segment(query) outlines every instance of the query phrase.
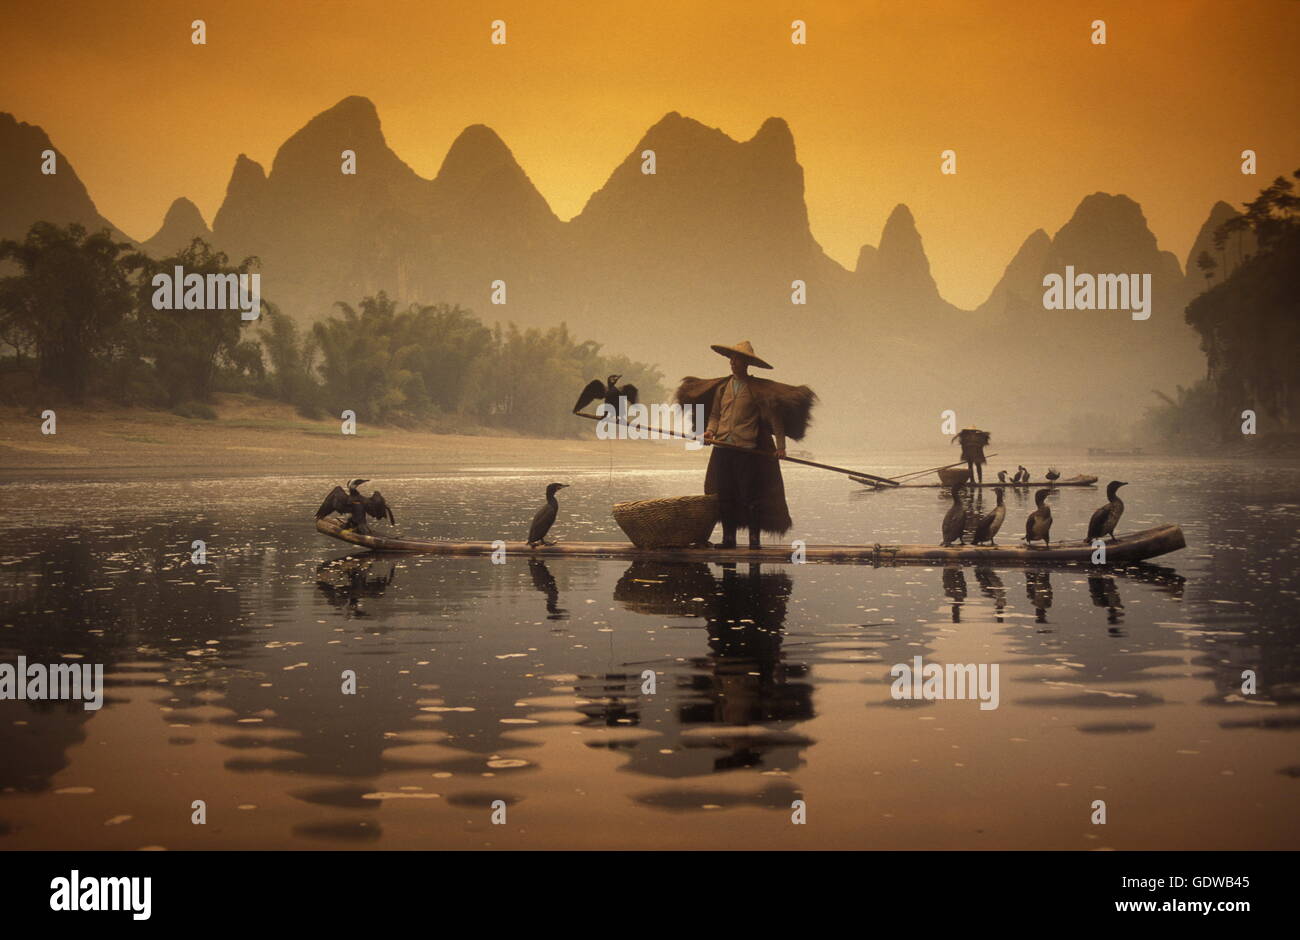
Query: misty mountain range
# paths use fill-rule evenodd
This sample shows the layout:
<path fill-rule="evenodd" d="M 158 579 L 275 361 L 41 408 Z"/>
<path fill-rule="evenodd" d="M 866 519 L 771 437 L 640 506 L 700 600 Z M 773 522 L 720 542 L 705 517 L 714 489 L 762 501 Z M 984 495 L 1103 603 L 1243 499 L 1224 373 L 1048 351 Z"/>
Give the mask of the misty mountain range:
<path fill-rule="evenodd" d="M 986 301 L 973 311 L 959 310 L 940 296 L 911 210 L 900 203 L 889 216 L 876 246 L 864 246 L 852 271 L 828 257 L 811 233 L 794 139 L 785 121 L 771 117 L 743 143 L 673 111 L 652 126 L 573 220 L 560 221 L 494 130 L 479 124 L 460 133 L 434 179 L 421 178 L 387 146 L 374 105 L 351 96 L 312 119 L 280 147 L 269 171 L 242 154 L 235 161 L 225 198 L 210 228 L 192 202 L 178 197 L 143 249 L 160 258 L 200 235 L 235 260 L 260 257 L 264 297 L 303 322 L 330 314 L 333 303 L 385 290 L 400 301 L 460 303 L 485 321 L 544 327 L 566 322 L 577 335 L 604 343 L 608 351 L 658 363 L 671 381 L 684 374 L 721 374 L 726 367 L 707 344 L 747 339 L 778 368 L 771 377 L 813 385 L 823 399 L 816 438 L 938 444 L 940 411 L 954 409 L 959 422 L 993 429 L 995 441 L 1058 440 L 1068 421 L 1093 413 L 1117 435 L 1154 400 L 1150 389 L 1192 383 L 1206 372 L 1197 336 L 1183 321 L 1183 307 L 1206 283 L 1193 261 L 1233 209 L 1222 201 L 1213 206 L 1185 264 L 1158 246 L 1138 204 L 1126 196 L 1097 193 L 1084 197 L 1070 220 L 1053 236 L 1040 229 L 1028 235 Z M 37 219 L 117 229 L 100 215 L 70 161 L 60 152 L 57 176 L 40 174 L 40 151 L 56 148 L 41 129 L 0 112 L 0 238 L 20 238 Z M 1044 311 L 1042 276 L 1069 266 L 1080 272 L 1151 273 L 1154 299 L 1150 320 L 1135 322 L 1127 311 Z M 357 175 L 339 172 L 343 150 L 356 152 Z M 507 304 L 490 304 L 492 281 L 507 285 Z M 807 304 L 791 304 L 792 280 L 806 283 Z M 643 175 L 641 153 L 655 150 L 657 173 Z"/>

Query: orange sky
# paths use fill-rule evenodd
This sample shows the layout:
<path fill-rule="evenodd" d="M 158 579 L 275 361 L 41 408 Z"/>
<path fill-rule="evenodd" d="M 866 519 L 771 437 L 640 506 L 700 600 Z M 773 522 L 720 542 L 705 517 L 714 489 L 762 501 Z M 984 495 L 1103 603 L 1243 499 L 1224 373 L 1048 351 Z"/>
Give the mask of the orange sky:
<path fill-rule="evenodd" d="M 861 243 L 875 243 L 890 209 L 900 201 L 912 207 L 943 295 L 963 307 L 981 303 L 1020 243 L 1037 226 L 1055 233 L 1087 192 L 1124 192 L 1140 202 L 1162 246 L 1183 258 L 1214 199 L 1247 200 L 1273 177 L 1300 167 L 1300 123 L 1296 119 L 1300 2 L 1289 0 L 1101 2 L 910 0 L 887 2 L 608 0 L 598 3 L 295 0 L 83 3 L 7 0 L 0 12 L 6 55 L 0 58 L 0 108 L 44 128 L 77 169 L 102 213 L 134 238 L 151 236 L 173 198 L 188 195 L 211 221 L 239 151 L 269 166 L 277 147 L 312 116 L 350 94 L 369 96 L 377 105 L 390 146 L 421 175 L 433 176 L 453 138 L 467 124 L 483 122 L 497 130 L 560 217 L 571 218 L 654 121 L 673 109 L 746 140 L 770 114 L 790 122 L 804 169 L 812 230 L 830 255 L 851 268 Z M 1259 152 L 1259 176 L 1242 176 L 1237 155 L 1247 147 Z M 189 23 L 198 16 L 208 21 L 208 46 L 191 45 Z M 489 23 L 497 17 L 508 21 L 508 45 L 489 44 Z M 940 176 L 939 152 L 957 150 L 958 175 Z M 808 22 L 808 46 L 790 44 L 790 21 Z M 1108 45 L 1090 44 L 1090 22 L 1107 20 Z"/>

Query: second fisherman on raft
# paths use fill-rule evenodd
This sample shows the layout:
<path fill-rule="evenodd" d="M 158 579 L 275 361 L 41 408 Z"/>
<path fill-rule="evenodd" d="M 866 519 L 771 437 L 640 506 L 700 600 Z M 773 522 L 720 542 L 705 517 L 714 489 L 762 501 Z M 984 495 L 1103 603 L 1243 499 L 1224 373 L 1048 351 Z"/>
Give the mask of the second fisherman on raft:
<path fill-rule="evenodd" d="M 816 396 L 807 386 L 792 386 L 748 375 L 750 366 L 771 370 L 771 365 L 755 355 L 751 343 L 743 341 L 732 346 L 716 344 L 710 347 L 731 361 L 731 375 L 708 379 L 686 377 L 677 390 L 676 401 L 683 406 L 703 405 L 708 421 L 703 441 L 719 444 L 711 453 L 704 486 L 705 494 L 717 494 L 723 530 L 722 548 L 736 548 L 737 528 L 748 528 L 750 549 L 761 547 L 761 532 L 782 535 L 792 527 L 778 457 L 785 456 L 786 439 L 802 440 L 807 430 Z"/>

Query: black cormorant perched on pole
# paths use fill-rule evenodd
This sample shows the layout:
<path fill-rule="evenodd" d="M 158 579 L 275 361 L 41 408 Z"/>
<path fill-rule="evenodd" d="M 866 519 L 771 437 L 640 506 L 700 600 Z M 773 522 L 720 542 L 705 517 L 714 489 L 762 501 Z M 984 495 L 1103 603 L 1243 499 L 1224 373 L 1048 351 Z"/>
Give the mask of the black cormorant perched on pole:
<path fill-rule="evenodd" d="M 545 542 L 545 537 L 556 520 L 558 512 L 558 503 L 555 497 L 556 491 L 569 485 L 553 482 L 546 487 L 546 504 L 538 511 L 533 520 L 528 534 L 528 546 L 532 548 L 539 544 L 555 544 Z"/>
<path fill-rule="evenodd" d="M 1008 482 L 1006 478 L 1006 470 L 1000 470 L 997 474 L 999 482 L 1004 484 Z"/>
<path fill-rule="evenodd" d="M 1006 510 L 1004 503 L 1004 491 L 1002 487 L 996 487 L 994 491 L 997 498 L 996 506 L 991 512 L 980 518 L 976 526 L 972 543 L 978 545 L 984 542 L 995 544 L 993 539 L 1000 529 L 1005 518 Z"/>
<path fill-rule="evenodd" d="M 628 406 L 637 404 L 638 390 L 630 382 L 620 387 L 617 383 L 622 374 L 611 374 L 605 384 L 598 380 L 592 380 L 582 391 L 573 409 L 574 414 L 582 412 L 585 407 L 593 402 L 600 400 L 618 410 L 620 397 L 625 398 Z"/>
<path fill-rule="evenodd" d="M 1052 522 L 1051 508 L 1046 505 L 1045 501 L 1051 491 L 1047 489 L 1040 489 L 1035 494 L 1036 510 L 1029 514 L 1026 521 L 1026 533 L 1024 538 L 1027 543 L 1037 540 L 1041 540 L 1050 547 L 1049 535 Z"/>
<path fill-rule="evenodd" d="M 966 512 L 962 499 L 962 486 L 953 486 L 952 491 L 953 503 L 943 519 L 942 528 L 943 541 L 941 546 L 948 547 L 955 539 L 964 545 L 964 529 L 966 518 Z"/>
<path fill-rule="evenodd" d="M 357 487 L 369 481 L 365 479 L 354 479 L 348 483 L 347 490 L 337 485 L 327 496 L 315 516 L 319 520 L 335 512 L 349 517 L 352 529 L 361 534 L 368 534 L 367 516 L 379 519 L 386 518 L 391 525 L 395 525 L 395 517 L 380 492 L 376 489 L 368 498 L 362 495 Z"/>
<path fill-rule="evenodd" d="M 1124 504 L 1117 494 L 1118 488 L 1128 484 L 1125 482 L 1111 481 L 1107 487 L 1108 502 L 1093 513 L 1090 520 L 1087 532 L 1087 540 L 1089 541 L 1109 535 L 1114 542 L 1114 531 L 1124 511 Z"/>
<path fill-rule="evenodd" d="M 1013 483 L 1017 485 L 1027 484 L 1029 480 L 1029 472 L 1023 465 L 1019 465 L 1013 479 Z"/>

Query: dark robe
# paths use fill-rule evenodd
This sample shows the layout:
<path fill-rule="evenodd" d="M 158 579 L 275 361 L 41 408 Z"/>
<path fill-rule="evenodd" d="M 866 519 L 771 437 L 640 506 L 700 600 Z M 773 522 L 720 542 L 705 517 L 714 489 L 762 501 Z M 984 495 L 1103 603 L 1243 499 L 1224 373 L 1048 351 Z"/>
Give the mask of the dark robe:
<path fill-rule="evenodd" d="M 746 528 L 756 525 L 762 532 L 781 536 L 793 526 L 786 500 L 779 459 L 763 457 L 726 447 L 715 447 L 711 453 L 704 486 L 705 494 L 718 494 L 720 512 L 725 523 Z M 759 410 L 760 426 L 755 445 L 756 451 L 775 451 L 772 428 L 775 421 L 781 424 L 787 439 L 801 440 L 806 434 L 816 396 L 807 386 L 791 386 L 750 375 L 745 377 Z M 684 406 L 703 405 L 705 415 L 711 414 L 715 397 L 731 375 L 709 379 L 685 377 L 676 393 L 676 402 Z"/>

